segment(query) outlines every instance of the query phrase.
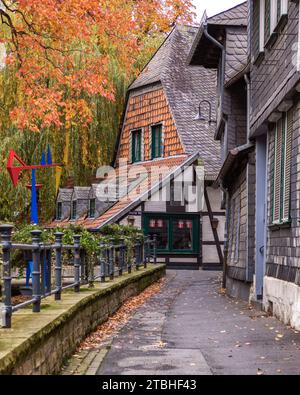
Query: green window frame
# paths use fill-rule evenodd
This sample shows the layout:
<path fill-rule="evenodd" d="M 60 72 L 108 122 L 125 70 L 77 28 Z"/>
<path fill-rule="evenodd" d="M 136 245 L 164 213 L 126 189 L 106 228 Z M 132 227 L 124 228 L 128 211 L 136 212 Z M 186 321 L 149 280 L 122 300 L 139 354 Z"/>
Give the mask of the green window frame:
<path fill-rule="evenodd" d="M 291 186 L 291 163 L 292 145 L 293 123 L 293 108 L 292 110 L 285 112 L 280 120 L 276 123 L 275 134 L 274 160 L 273 167 L 273 188 L 272 221 L 273 225 L 279 225 L 289 223 L 291 219 L 290 214 Z"/>
<path fill-rule="evenodd" d="M 56 211 L 56 220 L 60 221 L 61 219 L 62 221 L 62 202 L 58 202 L 57 204 Z"/>
<path fill-rule="evenodd" d="M 89 218 L 95 218 L 96 212 L 96 199 L 94 198 L 89 200 Z"/>
<path fill-rule="evenodd" d="M 142 162 L 142 129 L 138 129 L 136 130 L 131 131 L 131 159 L 132 163 Z"/>
<path fill-rule="evenodd" d="M 161 158 L 163 155 L 163 145 L 162 136 L 163 138 L 162 131 L 162 124 L 159 124 L 151 126 L 151 157 L 152 159 Z"/>
<path fill-rule="evenodd" d="M 76 220 L 77 216 L 77 202 L 75 201 L 72 202 L 71 213 L 71 220 Z"/>
<path fill-rule="evenodd" d="M 144 229 L 145 235 L 150 235 L 150 225 L 149 227 L 150 220 L 162 219 L 168 222 L 167 230 L 168 234 L 168 247 L 165 249 L 158 249 L 157 252 L 162 255 L 167 254 L 175 255 L 179 254 L 192 255 L 197 255 L 199 252 L 199 246 L 200 224 L 200 219 L 199 215 L 195 214 L 169 214 L 149 213 L 145 213 L 144 216 Z M 193 225 L 192 232 L 192 248 L 183 250 L 177 249 L 173 247 L 174 235 L 174 225 L 178 220 L 191 221 Z"/>

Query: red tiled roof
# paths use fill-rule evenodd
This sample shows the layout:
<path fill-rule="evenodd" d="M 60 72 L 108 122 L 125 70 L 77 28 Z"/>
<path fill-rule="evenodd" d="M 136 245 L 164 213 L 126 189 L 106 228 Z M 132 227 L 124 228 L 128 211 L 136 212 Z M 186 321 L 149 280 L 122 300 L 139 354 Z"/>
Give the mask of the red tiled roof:
<path fill-rule="evenodd" d="M 87 229 L 94 230 L 98 229 L 108 222 L 113 220 L 117 215 L 121 215 L 123 210 L 130 206 L 156 185 L 168 177 L 177 169 L 185 163 L 188 158 L 186 155 L 177 156 L 154 161 L 135 164 L 127 166 L 123 166 L 116 169 L 116 173 L 112 172 L 108 174 L 107 180 L 115 178 L 115 177 L 120 178 L 128 173 L 131 178 L 140 174 L 147 174 L 147 177 L 143 177 L 136 187 L 125 196 L 120 198 L 116 203 L 99 217 L 95 219 L 83 218 L 77 220 L 76 222 L 67 220 L 63 221 L 55 221 L 50 224 L 49 227 L 66 227 L 71 224 L 83 226 Z M 138 201 L 137 205 L 141 204 Z"/>

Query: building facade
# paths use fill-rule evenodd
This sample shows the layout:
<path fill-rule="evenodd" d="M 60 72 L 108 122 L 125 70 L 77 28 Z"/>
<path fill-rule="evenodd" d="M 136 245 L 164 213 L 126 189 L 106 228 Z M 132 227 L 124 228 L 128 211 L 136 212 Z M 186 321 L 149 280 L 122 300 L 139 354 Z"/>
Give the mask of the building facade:
<path fill-rule="evenodd" d="M 244 3 L 210 18 L 204 17 L 191 51 L 189 58 L 191 65 L 200 65 L 209 69 L 217 70 L 218 81 L 217 102 L 217 121 L 214 133 L 215 139 L 221 143 L 221 169 L 217 178 L 217 182 L 223 190 L 227 215 L 225 261 L 224 285 L 231 296 L 249 299 L 255 270 L 254 260 L 255 248 L 254 242 L 255 238 L 255 145 L 249 141 L 249 95 L 248 38 L 247 26 L 248 22 L 248 10 L 247 3 Z"/>
<path fill-rule="evenodd" d="M 205 17 L 196 37 L 189 59 L 190 63 L 218 70 L 217 124 L 214 137 L 221 141 L 222 165 L 217 181 L 226 194 L 227 230 L 225 256 L 226 266 L 225 275 L 227 291 L 231 295 L 261 303 L 265 310 L 271 312 L 287 324 L 300 329 L 300 282 L 299 215 L 300 201 L 299 188 L 300 184 L 299 163 L 299 110 L 300 74 L 299 25 L 300 17 L 299 2 L 290 0 L 250 0 L 240 5 L 208 19 Z"/>
<path fill-rule="evenodd" d="M 214 127 L 212 123 L 201 122 L 200 112 L 210 121 L 215 119 L 216 81 L 216 72 L 199 67 L 189 67 L 187 60 L 188 54 L 198 29 L 190 26 L 176 26 L 141 73 L 128 89 L 126 105 L 123 117 L 123 124 L 116 146 L 113 168 L 104 170 L 104 174 L 97 175 L 102 181 L 96 188 L 93 196 L 113 203 L 100 213 L 95 213 L 94 219 L 84 214 L 74 222 L 92 231 L 100 231 L 104 226 L 114 223 L 135 226 L 144 229 L 146 235 L 156 235 L 158 242 L 158 261 L 166 263 L 170 267 L 189 269 L 221 269 L 223 264 L 223 254 L 225 214 L 221 207 L 222 194 L 220 188 L 214 185 L 220 168 L 220 143 L 214 140 Z M 53 226 L 61 225 L 60 221 L 54 221 Z"/>
<path fill-rule="evenodd" d="M 300 329 L 300 290 L 299 207 L 300 203 L 299 188 L 300 183 L 299 164 L 299 94 L 299 36 L 299 2 L 283 0 L 249 1 L 251 56 L 251 104 L 250 137 L 256 142 L 257 162 L 257 186 L 256 223 L 257 246 L 256 257 L 263 280 L 258 278 L 259 286 L 263 286 L 263 302 L 265 309 L 272 312 L 286 323 Z"/>

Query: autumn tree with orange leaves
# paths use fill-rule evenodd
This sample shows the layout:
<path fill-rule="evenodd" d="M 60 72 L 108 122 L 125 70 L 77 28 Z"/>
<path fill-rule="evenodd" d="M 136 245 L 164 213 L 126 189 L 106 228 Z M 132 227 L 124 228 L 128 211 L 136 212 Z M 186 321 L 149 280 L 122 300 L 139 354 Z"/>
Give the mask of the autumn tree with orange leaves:
<path fill-rule="evenodd" d="M 13 149 L 28 163 L 38 163 L 47 144 L 51 145 L 54 160 L 65 164 L 62 173 L 61 186 L 71 175 L 77 185 L 89 185 L 98 167 L 111 161 L 123 109 L 127 86 L 153 54 L 164 37 L 176 22 L 190 22 L 193 18 L 193 8 L 190 0 L 21 0 L 0 0 L 0 167 L 5 168 L 9 149 Z M 30 200 L 30 195 L 26 187 L 30 180 L 30 174 L 24 174 L 17 188 L 13 188 L 6 171 L 1 171 L 0 182 L 3 191 L 0 195 L 0 221 L 27 222 Z M 53 215 L 56 195 L 55 179 L 49 180 L 49 172 L 44 174 L 41 170 L 38 174 L 38 182 L 48 186 L 40 191 L 40 199 L 42 207 L 41 220 L 46 222 Z M 2 61 L 3 44 L 6 54 L 4 69 Z"/>
<path fill-rule="evenodd" d="M 114 87 L 110 77 L 110 66 L 112 59 L 117 60 L 118 66 L 123 70 L 130 70 L 144 47 L 144 36 L 167 31 L 178 21 L 192 21 L 192 5 L 190 0 L 45 0 L 41 1 L 33 0 L 0 0 L 0 8 L 1 24 L 0 39 L 7 47 L 7 64 L 16 66 L 16 77 L 19 81 L 20 99 L 16 106 L 11 112 L 11 117 L 19 129 L 27 129 L 37 131 L 53 126 L 58 129 L 65 125 L 67 129 L 73 124 L 86 125 L 92 121 L 92 110 L 89 98 L 96 95 L 114 100 Z"/>

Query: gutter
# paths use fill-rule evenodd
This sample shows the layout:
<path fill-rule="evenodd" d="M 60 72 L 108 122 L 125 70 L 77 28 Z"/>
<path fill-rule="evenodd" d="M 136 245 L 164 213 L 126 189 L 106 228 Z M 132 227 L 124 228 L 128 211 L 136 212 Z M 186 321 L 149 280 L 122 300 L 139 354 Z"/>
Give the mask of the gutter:
<path fill-rule="evenodd" d="M 217 178 L 216 183 L 220 184 L 227 174 L 233 164 L 238 157 L 242 154 L 246 154 L 252 150 L 255 146 L 254 142 L 250 142 L 246 144 L 235 148 L 229 152 L 227 157 L 221 169 Z"/>

